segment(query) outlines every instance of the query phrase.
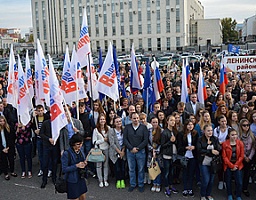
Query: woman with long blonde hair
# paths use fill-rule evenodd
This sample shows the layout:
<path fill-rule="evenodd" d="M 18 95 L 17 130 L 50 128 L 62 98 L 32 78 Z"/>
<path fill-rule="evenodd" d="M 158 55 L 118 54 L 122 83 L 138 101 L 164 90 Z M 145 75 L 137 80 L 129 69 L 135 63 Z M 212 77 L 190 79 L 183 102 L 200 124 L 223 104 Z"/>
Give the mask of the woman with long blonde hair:
<path fill-rule="evenodd" d="M 14 167 L 15 147 L 15 136 L 14 131 L 11 131 L 10 127 L 7 122 L 6 118 L 4 116 L 0 116 L 0 131 L 1 135 L 0 140 L 0 161 L 1 159 L 0 167 L 5 176 L 5 180 L 10 180 L 10 178 L 8 174 L 8 168 L 10 168 L 11 174 L 11 176 L 16 177 L 17 177 L 17 175 L 14 171 Z"/>
<path fill-rule="evenodd" d="M 209 112 L 206 110 L 204 110 L 201 115 L 200 118 L 199 122 L 195 125 L 195 129 L 200 137 L 201 136 L 203 135 L 203 131 L 202 131 L 204 126 L 207 125 L 211 125 L 213 130 L 215 127 L 213 123 L 211 122 L 211 118 Z"/>

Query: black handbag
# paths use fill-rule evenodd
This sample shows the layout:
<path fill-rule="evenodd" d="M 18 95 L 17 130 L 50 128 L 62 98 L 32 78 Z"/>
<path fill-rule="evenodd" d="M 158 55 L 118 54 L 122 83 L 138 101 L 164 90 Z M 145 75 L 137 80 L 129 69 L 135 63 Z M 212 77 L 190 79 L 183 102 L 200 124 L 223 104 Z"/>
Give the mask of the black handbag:
<path fill-rule="evenodd" d="M 60 177 L 56 180 L 55 187 L 55 193 L 67 193 L 67 182 L 65 178 Z"/>
<path fill-rule="evenodd" d="M 212 158 L 211 165 L 211 172 L 214 174 L 218 173 L 222 168 L 222 161 L 220 156 L 215 156 Z"/>
<path fill-rule="evenodd" d="M 180 161 L 181 165 L 183 168 L 187 168 L 188 162 L 189 159 L 186 157 L 184 156 L 180 158 Z"/>

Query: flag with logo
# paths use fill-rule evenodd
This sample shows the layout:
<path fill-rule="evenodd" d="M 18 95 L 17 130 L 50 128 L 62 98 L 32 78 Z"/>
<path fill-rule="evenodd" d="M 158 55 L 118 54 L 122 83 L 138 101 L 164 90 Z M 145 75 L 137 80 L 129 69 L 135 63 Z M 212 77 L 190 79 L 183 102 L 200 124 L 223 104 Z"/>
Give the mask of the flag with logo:
<path fill-rule="evenodd" d="M 53 141 L 54 139 L 54 144 L 56 144 L 56 142 L 59 136 L 60 132 L 60 130 L 68 124 L 64 109 L 62 103 L 64 99 L 59 87 L 59 82 L 58 80 L 53 66 L 51 57 L 49 55 L 49 72 L 51 75 L 49 79 L 50 89 L 50 107 L 51 119 L 52 137 Z"/>
<path fill-rule="evenodd" d="M 44 56 L 43 52 L 39 39 L 37 39 L 37 43 L 38 61 L 38 70 L 39 74 L 38 79 L 39 98 L 45 101 L 47 106 L 50 106 L 50 99 L 49 95 L 50 91 L 49 80 L 49 69 L 47 65 L 46 60 Z"/>
<path fill-rule="evenodd" d="M 30 62 L 28 54 L 28 50 L 27 49 L 26 55 L 26 59 L 25 74 L 25 81 L 27 85 L 29 93 L 29 95 L 32 99 L 34 96 L 34 89 L 33 84 L 32 71 L 30 66 Z"/>
<path fill-rule="evenodd" d="M 202 72 L 201 66 L 200 68 L 199 76 L 198 91 L 198 99 L 200 103 L 204 104 L 204 103 L 208 96 L 207 95 L 206 86 Z"/>
<path fill-rule="evenodd" d="M 117 101 L 119 98 L 118 82 L 117 81 L 116 70 L 113 58 L 113 52 L 112 45 L 110 42 L 108 49 L 108 51 L 101 70 L 99 75 L 99 79 L 97 85 L 97 89 L 99 92 L 104 94 L 109 97 L 115 101 Z"/>
<path fill-rule="evenodd" d="M 18 106 L 17 113 L 21 123 L 24 125 L 26 125 L 29 123 L 30 119 L 30 110 L 32 106 L 31 98 L 30 98 L 27 84 L 25 78 L 24 72 L 23 69 L 19 55 L 18 56 Z"/>
<path fill-rule="evenodd" d="M 7 103 L 11 104 L 13 107 L 17 108 L 18 96 L 18 71 L 17 66 L 14 55 L 13 49 L 13 45 L 11 45 L 9 60 L 9 65 L 8 78 L 7 95 Z"/>
<path fill-rule="evenodd" d="M 36 51 L 35 51 L 34 55 L 35 65 L 35 104 L 38 105 L 44 105 L 44 103 L 42 99 L 40 99 L 39 94 L 39 77 L 40 71 L 38 55 Z"/>

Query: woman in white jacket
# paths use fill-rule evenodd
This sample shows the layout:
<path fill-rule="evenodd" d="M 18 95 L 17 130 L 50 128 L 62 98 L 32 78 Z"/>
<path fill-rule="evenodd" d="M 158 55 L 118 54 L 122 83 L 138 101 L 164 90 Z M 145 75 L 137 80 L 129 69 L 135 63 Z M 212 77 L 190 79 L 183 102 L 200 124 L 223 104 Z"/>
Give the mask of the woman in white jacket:
<path fill-rule="evenodd" d="M 103 152 L 105 156 L 105 160 L 102 164 L 102 162 L 96 163 L 96 168 L 97 174 L 99 181 L 99 187 L 103 187 L 105 184 L 105 187 L 109 186 L 108 179 L 109 163 L 108 165 L 109 155 L 109 139 L 108 139 L 110 127 L 106 125 L 106 115 L 102 113 L 101 113 L 98 118 L 97 122 L 96 127 L 93 131 L 93 136 L 92 141 L 95 147 L 96 148 L 100 148 Z M 102 170 L 103 172 L 105 174 L 102 174 Z"/>

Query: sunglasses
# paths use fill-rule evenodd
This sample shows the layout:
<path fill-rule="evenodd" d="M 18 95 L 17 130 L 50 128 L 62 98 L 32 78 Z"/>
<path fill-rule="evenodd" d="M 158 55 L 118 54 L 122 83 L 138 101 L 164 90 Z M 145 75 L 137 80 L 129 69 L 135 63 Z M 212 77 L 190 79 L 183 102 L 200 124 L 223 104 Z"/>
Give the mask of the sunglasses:
<path fill-rule="evenodd" d="M 249 124 L 244 124 L 241 126 L 245 127 L 249 127 Z"/>

